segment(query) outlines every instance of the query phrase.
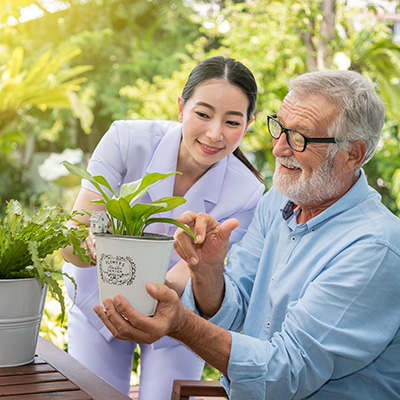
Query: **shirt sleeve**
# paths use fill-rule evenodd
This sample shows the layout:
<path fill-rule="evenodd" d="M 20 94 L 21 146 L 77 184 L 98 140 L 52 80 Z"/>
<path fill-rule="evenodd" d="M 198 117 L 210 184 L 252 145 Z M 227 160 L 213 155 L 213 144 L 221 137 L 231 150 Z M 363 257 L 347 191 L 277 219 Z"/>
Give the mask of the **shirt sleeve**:
<path fill-rule="evenodd" d="M 223 302 L 220 309 L 209 321 L 227 330 L 240 330 L 246 315 L 247 307 L 249 301 L 256 272 L 260 261 L 264 240 L 264 227 L 261 216 L 263 207 L 262 203 L 267 202 L 268 194 L 258 203 L 255 211 L 254 216 L 248 229 L 242 240 L 234 245 L 229 252 L 227 257 L 228 263 L 225 267 L 224 279 L 225 283 L 225 293 Z M 187 284 L 181 299 L 183 304 L 194 312 L 199 314 L 192 289 L 191 278 Z"/>
<path fill-rule="evenodd" d="M 269 222 L 269 214 L 265 215 L 265 205 L 269 203 L 272 191 L 269 191 L 258 204 L 251 223 L 241 242 L 233 246 L 227 257 L 227 264 L 225 267 L 225 297 L 222 305 L 218 313 L 212 318 L 212 322 L 228 330 L 241 331 L 245 320 L 255 278 L 263 251 L 266 232 Z"/>
<path fill-rule="evenodd" d="M 115 191 L 119 187 L 121 180 L 124 175 L 126 170 L 125 168 L 121 151 L 127 145 L 126 142 L 124 147 L 118 129 L 118 124 L 114 122 L 102 138 L 96 147 L 89 161 L 87 170 L 92 176 L 96 176 L 100 175 L 105 177 Z M 88 180 L 82 180 L 82 187 L 83 187 L 89 190 L 97 192 L 97 190 Z M 108 189 L 104 188 L 107 192 L 111 195 Z"/>
<path fill-rule="evenodd" d="M 154 149 L 168 128 L 156 121 L 115 121 L 104 135 L 96 147 L 89 161 L 87 171 L 94 176 L 100 175 L 105 177 L 113 189 L 118 193 L 121 185 L 127 181 L 131 182 L 144 176 L 148 165 L 154 153 Z M 88 180 L 82 180 L 82 187 L 97 192 L 97 190 Z M 108 189 L 104 188 L 107 192 L 111 195 Z"/>
<path fill-rule="evenodd" d="M 343 377 L 360 370 L 379 356 L 393 339 L 399 328 L 400 318 L 400 285 L 398 279 L 393 279 L 398 273 L 400 255 L 387 245 L 380 243 L 366 243 L 360 242 L 350 246 L 336 256 L 304 290 L 303 295 L 297 300 L 289 303 L 286 316 L 279 332 L 275 332 L 269 340 L 262 340 L 232 331 L 232 348 L 228 368 L 228 375 L 223 380 L 232 400 L 245 399 L 275 399 L 282 398 L 301 399 L 306 397 L 323 386 L 326 381 Z"/>

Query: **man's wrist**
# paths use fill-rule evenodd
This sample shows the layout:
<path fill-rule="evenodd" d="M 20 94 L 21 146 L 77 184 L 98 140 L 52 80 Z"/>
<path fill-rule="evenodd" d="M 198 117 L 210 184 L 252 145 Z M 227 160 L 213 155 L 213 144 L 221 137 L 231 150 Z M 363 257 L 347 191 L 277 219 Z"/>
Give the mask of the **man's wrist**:
<path fill-rule="evenodd" d="M 179 307 L 178 317 L 176 319 L 176 323 L 171 329 L 168 335 L 169 336 L 184 343 L 185 339 L 186 332 L 188 331 L 188 313 L 191 313 L 190 310 L 185 307 L 181 304 Z M 189 331 L 190 333 L 190 328 Z"/>

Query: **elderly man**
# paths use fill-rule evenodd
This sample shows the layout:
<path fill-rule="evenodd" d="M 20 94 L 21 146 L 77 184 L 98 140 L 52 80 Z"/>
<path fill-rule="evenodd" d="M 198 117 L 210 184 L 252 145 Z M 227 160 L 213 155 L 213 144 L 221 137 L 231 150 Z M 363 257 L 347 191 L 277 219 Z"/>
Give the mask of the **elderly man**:
<path fill-rule="evenodd" d="M 274 186 L 261 200 L 247 234 L 230 252 L 224 268 L 224 261 L 230 232 L 238 225 L 235 220 L 227 220 L 220 226 L 209 215 L 186 213 L 180 219 L 193 228 L 199 239 L 196 246 L 184 232 L 178 235 L 176 249 L 192 270 L 192 275 L 182 299 L 183 306 L 174 292 L 166 286 L 148 284 L 148 292 L 160 301 L 155 317 L 139 315 L 120 295 L 113 300 L 125 318 L 121 317 L 110 298 L 105 301 L 106 313 L 96 305 L 95 310 L 108 328 L 117 338 L 149 343 L 165 334 L 178 339 L 223 373 L 222 381 L 231 399 L 246 400 L 323 399 L 392 400 L 400 396 L 400 221 L 381 204 L 379 194 L 369 187 L 361 166 L 371 158 L 378 143 L 384 119 L 384 107 L 369 82 L 357 73 L 348 71 L 325 71 L 305 74 L 290 82 L 288 92 L 277 115 L 268 116 L 268 127 L 273 139 L 276 168 L 273 181 Z"/>

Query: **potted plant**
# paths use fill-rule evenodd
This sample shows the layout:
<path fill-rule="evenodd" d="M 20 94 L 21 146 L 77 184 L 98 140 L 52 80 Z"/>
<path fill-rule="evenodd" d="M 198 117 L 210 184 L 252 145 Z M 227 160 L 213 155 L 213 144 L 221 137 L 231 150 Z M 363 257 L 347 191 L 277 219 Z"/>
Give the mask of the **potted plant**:
<path fill-rule="evenodd" d="M 107 297 L 111 298 L 116 294 L 121 294 L 140 312 L 146 315 L 153 315 L 158 303 L 147 293 L 145 286 L 147 282 L 164 283 L 174 241 L 174 237 L 144 231 L 152 223 L 168 223 L 173 224 L 183 229 L 191 235 L 196 242 L 196 237 L 190 229 L 175 219 L 170 218 L 154 217 L 155 214 L 171 210 L 186 202 L 185 198 L 178 196 L 165 197 L 147 204 L 138 202 L 147 191 L 150 185 L 180 172 L 173 172 L 165 174 L 151 173 L 136 181 L 122 185 L 118 195 L 103 176 L 93 176 L 87 171 L 64 160 L 61 164 L 67 168 L 69 172 L 89 181 L 95 186 L 103 198 L 92 203 L 105 205 L 107 217 L 97 211 L 93 213 L 86 211 L 91 217 L 91 227 L 96 239 L 97 266 L 100 295 L 101 302 Z M 101 218 L 111 223 L 112 232 L 108 232 L 105 226 L 95 226 Z M 112 196 L 104 189 L 108 189 Z"/>
<path fill-rule="evenodd" d="M 51 295 L 58 300 L 61 306 L 62 320 L 65 313 L 65 306 L 63 294 L 55 276 L 56 271 L 46 261 L 46 257 L 58 249 L 68 245 L 72 245 L 76 254 L 80 255 L 83 260 L 88 258 L 80 244 L 87 234 L 87 228 L 83 226 L 70 230 L 64 226 L 64 222 L 75 217 L 78 212 L 67 214 L 59 207 L 46 207 L 41 209 L 30 218 L 25 217 L 23 208 L 19 202 L 11 199 L 8 203 L 4 220 L 0 224 L 0 341 L 1 345 L 0 362 L 0 367 L 22 365 L 31 362 L 34 358 L 46 294 L 49 286 Z"/>

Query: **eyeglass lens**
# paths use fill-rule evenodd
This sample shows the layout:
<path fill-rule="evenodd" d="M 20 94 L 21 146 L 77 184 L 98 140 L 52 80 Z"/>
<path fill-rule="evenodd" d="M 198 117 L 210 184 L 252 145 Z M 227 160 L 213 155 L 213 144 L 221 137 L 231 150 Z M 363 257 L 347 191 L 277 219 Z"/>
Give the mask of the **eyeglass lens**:
<path fill-rule="evenodd" d="M 291 130 L 287 130 L 285 133 L 287 132 L 286 138 L 287 136 L 288 143 L 293 149 L 302 151 L 303 150 L 305 145 L 305 141 L 304 137 L 300 134 L 296 132 Z M 270 134 L 276 139 L 278 139 L 284 130 L 278 122 L 271 118 L 269 120 L 269 126 Z"/>

